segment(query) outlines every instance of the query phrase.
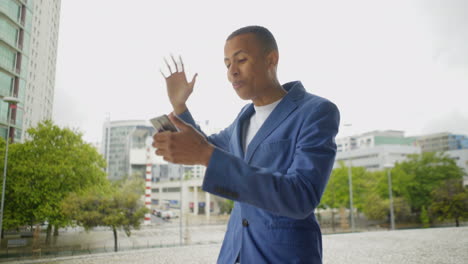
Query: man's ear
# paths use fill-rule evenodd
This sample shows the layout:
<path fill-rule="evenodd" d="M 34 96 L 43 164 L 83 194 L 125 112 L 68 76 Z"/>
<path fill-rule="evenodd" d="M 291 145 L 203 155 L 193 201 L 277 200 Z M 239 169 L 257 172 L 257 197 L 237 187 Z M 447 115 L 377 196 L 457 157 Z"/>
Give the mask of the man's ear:
<path fill-rule="evenodd" d="M 276 68 L 278 64 L 279 58 L 279 54 L 277 50 L 274 50 L 270 52 L 269 53 L 267 56 L 267 63 L 269 67 L 274 67 L 276 70 Z"/>

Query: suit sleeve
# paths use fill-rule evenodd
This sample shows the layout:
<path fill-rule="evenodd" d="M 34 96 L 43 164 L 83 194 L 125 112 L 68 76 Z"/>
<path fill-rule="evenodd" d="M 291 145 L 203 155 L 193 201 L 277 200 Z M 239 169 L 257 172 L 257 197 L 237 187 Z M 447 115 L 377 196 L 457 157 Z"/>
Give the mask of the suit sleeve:
<path fill-rule="evenodd" d="M 293 161 L 285 174 L 247 164 L 244 160 L 234 156 L 219 148 L 214 151 L 207 168 L 203 184 L 203 190 L 233 200 L 250 204 L 276 214 L 297 219 L 303 219 L 309 216 L 319 204 L 333 166 L 336 153 L 335 137 L 338 131 L 339 123 L 339 111 L 333 103 L 327 101 L 320 104 L 314 112 L 305 119 L 298 135 Z"/>
<path fill-rule="evenodd" d="M 191 125 L 201 133 L 202 133 L 209 142 L 219 148 L 225 151 L 229 151 L 229 143 L 231 136 L 233 132 L 233 125 L 231 125 L 220 132 L 219 133 L 208 136 L 201 130 L 200 126 L 196 125 L 196 124 L 190 112 L 188 110 L 183 113 L 177 116 L 181 119 L 187 123 Z"/>

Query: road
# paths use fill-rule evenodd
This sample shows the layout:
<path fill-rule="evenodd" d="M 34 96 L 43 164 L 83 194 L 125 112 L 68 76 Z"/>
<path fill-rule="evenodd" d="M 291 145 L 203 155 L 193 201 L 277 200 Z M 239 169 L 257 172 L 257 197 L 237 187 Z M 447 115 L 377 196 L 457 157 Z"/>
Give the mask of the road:
<path fill-rule="evenodd" d="M 324 264 L 330 264 L 357 263 L 362 264 L 412 263 L 419 264 L 451 264 L 468 263 L 468 227 L 460 227 L 458 228 L 438 228 L 371 232 L 327 235 L 323 235 L 324 255 Z M 11 262 L 18 264 L 35 263 L 68 264 L 129 263 L 142 264 L 146 263 L 150 264 L 157 263 L 167 264 L 176 263 L 215 263 L 221 244 L 214 244 L 152 249 L 137 250 L 115 253 L 110 253 L 71 257 L 58 258 L 51 260 L 21 261 Z"/>

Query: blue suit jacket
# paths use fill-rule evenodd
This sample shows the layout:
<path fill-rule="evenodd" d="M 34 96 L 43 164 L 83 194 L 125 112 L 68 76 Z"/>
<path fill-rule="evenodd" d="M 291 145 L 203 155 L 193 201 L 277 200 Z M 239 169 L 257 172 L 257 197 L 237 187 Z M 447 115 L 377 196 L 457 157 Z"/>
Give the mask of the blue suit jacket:
<path fill-rule="evenodd" d="M 236 201 L 229 221 L 227 230 L 217 263 L 234 263 L 240 253 L 240 263 L 322 263 L 322 244 L 320 227 L 313 212 L 319 203 L 329 178 L 333 165 L 336 152 L 336 145 L 334 139 L 338 131 L 339 121 L 339 112 L 336 106 L 326 99 L 307 93 L 300 82 L 291 82 L 282 86 L 289 92 L 277 106 L 254 137 L 244 154 L 242 146 L 242 126 L 254 112 L 253 104 L 246 105 L 231 125 L 219 133 L 206 138 L 216 146 L 207 168 L 202 189 L 208 192 Z M 197 127 L 189 111 L 179 115 L 185 121 Z"/>

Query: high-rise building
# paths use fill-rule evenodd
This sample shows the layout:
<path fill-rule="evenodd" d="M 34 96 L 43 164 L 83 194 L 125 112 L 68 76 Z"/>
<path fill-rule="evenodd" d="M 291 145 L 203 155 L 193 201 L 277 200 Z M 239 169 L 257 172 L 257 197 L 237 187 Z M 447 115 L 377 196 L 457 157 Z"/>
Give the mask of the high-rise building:
<path fill-rule="evenodd" d="M 11 127 L 9 137 L 14 141 L 19 141 L 24 138 L 25 133 L 28 128 L 35 125 L 40 121 L 52 118 L 52 112 L 54 91 L 59 19 L 60 9 L 60 0 L 0 0 L 0 97 L 16 97 L 19 101 L 17 107 L 12 109 L 10 114 L 8 103 L 0 100 L 0 137 L 7 138 L 7 116 L 11 116 L 10 122 Z"/>
<path fill-rule="evenodd" d="M 422 152 L 442 152 L 451 150 L 464 149 L 468 149 L 468 136 L 462 135 L 457 135 L 446 132 L 444 133 L 438 133 L 420 136 L 416 140 L 416 145 L 421 147 Z"/>
<path fill-rule="evenodd" d="M 56 66 L 61 0 L 33 0 L 32 11 L 33 15 L 31 23 L 31 33 L 29 49 L 29 56 L 26 89 L 24 99 L 24 110 L 22 138 L 24 138 L 27 129 L 31 127 L 35 127 L 40 121 L 52 119 L 54 97 Z"/>
<path fill-rule="evenodd" d="M 138 126 L 128 135 L 129 155 L 129 170 L 128 175 L 145 177 L 145 173 L 148 168 L 147 165 L 151 165 L 151 179 L 153 182 L 179 180 L 184 173 L 184 166 L 165 162 L 161 156 L 155 155 L 156 149 L 152 147 L 153 137 L 155 130 L 152 126 Z"/>
<path fill-rule="evenodd" d="M 104 124 L 101 148 L 101 152 L 104 156 L 107 162 L 107 172 L 109 180 L 119 180 L 130 174 L 130 154 L 131 142 L 130 137 L 135 130 L 139 128 L 148 128 L 148 122 L 143 120 L 112 121 L 107 120 Z"/>
<path fill-rule="evenodd" d="M 0 0 L 0 97 L 16 97 L 20 102 L 16 108 L 10 108 L 8 103 L 0 99 L 0 136 L 4 138 L 8 137 L 13 141 L 19 141 L 23 132 L 23 109 L 30 54 L 30 43 L 31 29 L 33 14 L 33 5 L 32 1 L 22 0 Z M 8 123 L 11 127 L 9 135 L 7 135 L 7 129 Z M 9 121 L 7 117 L 11 117 Z"/>

